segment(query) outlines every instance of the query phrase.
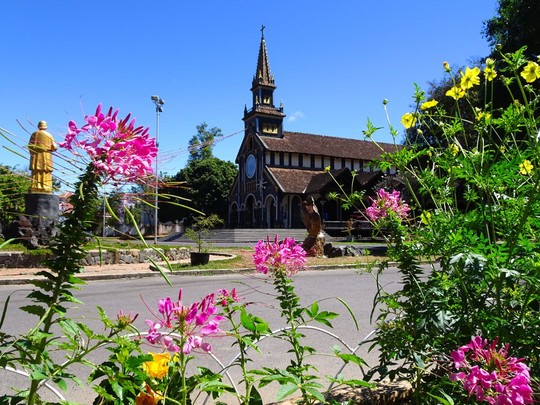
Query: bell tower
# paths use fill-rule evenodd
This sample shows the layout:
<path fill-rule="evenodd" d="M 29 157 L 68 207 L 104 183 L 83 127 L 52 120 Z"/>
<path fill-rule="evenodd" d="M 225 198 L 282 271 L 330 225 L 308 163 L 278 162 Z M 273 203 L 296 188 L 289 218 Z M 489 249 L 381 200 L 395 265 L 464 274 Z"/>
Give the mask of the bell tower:
<path fill-rule="evenodd" d="M 271 73 L 264 34 L 265 25 L 261 26 L 261 39 L 258 56 L 257 67 L 254 77 L 253 77 L 251 90 L 252 94 L 252 108 L 248 110 L 247 105 L 244 110 L 245 133 L 252 132 L 256 133 L 260 136 L 268 136 L 283 137 L 283 132 L 282 123 L 285 116 L 282 105 L 277 109 L 274 104 L 274 91 L 276 87 L 273 74 Z"/>

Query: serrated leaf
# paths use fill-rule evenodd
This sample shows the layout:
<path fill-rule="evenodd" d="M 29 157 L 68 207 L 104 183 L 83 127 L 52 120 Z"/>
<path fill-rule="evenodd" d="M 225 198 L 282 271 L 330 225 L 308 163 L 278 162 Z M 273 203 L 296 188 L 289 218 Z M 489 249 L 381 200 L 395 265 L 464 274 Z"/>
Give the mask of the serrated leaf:
<path fill-rule="evenodd" d="M 52 297 L 43 293 L 40 291 L 33 291 L 26 297 L 35 300 L 39 302 L 50 303 L 52 299 Z"/>
<path fill-rule="evenodd" d="M 285 399 L 286 397 L 290 396 L 296 392 L 299 388 L 296 384 L 292 383 L 287 383 L 283 385 L 282 384 L 278 391 L 276 397 L 276 401 L 281 401 Z"/>
<path fill-rule="evenodd" d="M 45 310 L 43 307 L 36 305 L 26 305 L 28 306 L 24 306 L 20 307 L 20 309 L 28 313 L 36 315 L 39 317 L 41 317 L 45 314 Z"/>
<path fill-rule="evenodd" d="M 305 390 L 311 394 L 311 396 L 315 397 L 316 399 L 322 403 L 325 403 L 326 401 L 324 395 L 317 390 L 317 389 L 310 387 L 305 387 Z"/>
<path fill-rule="evenodd" d="M 342 359 L 343 361 L 347 363 L 351 362 L 356 364 L 360 366 L 364 365 L 368 365 L 367 364 L 363 359 L 358 356 L 354 354 L 346 353 L 342 354 L 338 354 L 338 357 Z"/>
<path fill-rule="evenodd" d="M 247 330 L 251 332 L 255 332 L 256 330 L 254 323 L 250 314 L 243 308 L 241 310 L 240 316 L 240 320 L 243 327 Z"/>

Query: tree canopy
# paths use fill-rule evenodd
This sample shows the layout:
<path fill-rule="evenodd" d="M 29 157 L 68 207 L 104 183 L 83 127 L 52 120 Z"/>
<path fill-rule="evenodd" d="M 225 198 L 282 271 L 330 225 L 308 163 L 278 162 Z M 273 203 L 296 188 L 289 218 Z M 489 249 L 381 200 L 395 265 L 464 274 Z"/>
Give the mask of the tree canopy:
<path fill-rule="evenodd" d="M 197 125 L 197 134 L 192 137 L 189 142 L 189 162 L 213 157 L 213 148 L 215 139 L 222 136 L 222 132 L 220 128 L 214 127 L 208 130 L 208 123 L 204 122 L 201 124 Z"/>
<path fill-rule="evenodd" d="M 166 181 L 170 186 L 160 191 L 160 202 L 168 202 L 172 204 L 161 204 L 159 216 L 161 221 L 176 220 L 191 216 L 193 212 L 192 208 L 207 215 L 215 214 L 225 221 L 228 213 L 228 196 L 237 174 L 237 169 L 234 163 L 221 160 L 213 155 L 213 145 L 216 137 L 220 137 L 222 133 L 220 128 L 214 127 L 208 130 L 208 126 L 206 122 L 197 126 L 197 133 L 189 142 L 189 157 L 186 167 L 180 170 L 177 174 Z"/>
<path fill-rule="evenodd" d="M 7 226 L 11 221 L 15 219 L 17 215 L 24 212 L 25 208 L 24 195 L 28 192 L 30 185 L 30 179 L 26 173 L 17 171 L 13 168 L 5 165 L 0 165 L 0 221 L 3 226 Z"/>
<path fill-rule="evenodd" d="M 537 0 L 499 0 L 499 3 L 496 16 L 488 20 L 484 24 L 484 28 L 483 33 L 493 48 L 498 45 L 503 53 L 514 52 L 523 46 L 528 46 L 525 55 L 529 57 L 540 55 L 540 28 L 538 24 L 540 17 L 540 2 Z"/>
<path fill-rule="evenodd" d="M 176 177 L 176 181 L 185 181 L 189 189 L 188 194 L 193 203 L 193 207 L 207 214 L 217 214 L 221 219 L 226 219 L 228 210 L 228 196 L 237 174 L 237 169 L 234 163 L 213 157 L 203 159 L 190 161 L 187 166 L 178 173 Z"/>

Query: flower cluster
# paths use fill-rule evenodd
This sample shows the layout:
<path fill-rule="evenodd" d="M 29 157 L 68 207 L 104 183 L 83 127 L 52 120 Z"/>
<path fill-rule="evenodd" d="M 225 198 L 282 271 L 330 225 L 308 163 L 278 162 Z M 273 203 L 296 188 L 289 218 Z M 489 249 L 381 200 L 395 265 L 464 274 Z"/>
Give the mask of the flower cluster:
<path fill-rule="evenodd" d="M 182 289 L 180 289 L 178 301 L 176 303 L 172 301 L 170 297 L 164 299 L 160 299 L 158 303 L 158 309 L 160 316 L 156 314 L 157 322 L 150 320 L 146 320 L 149 330 L 146 338 L 150 344 L 160 344 L 169 351 L 174 352 L 178 352 L 181 350 L 184 354 L 188 354 L 195 349 L 200 349 L 206 352 L 211 352 L 211 345 L 203 340 L 207 336 L 218 334 L 223 332 L 219 329 L 219 322 L 225 318 L 215 315 L 217 309 L 214 303 L 214 293 L 210 294 L 205 297 L 199 302 L 195 302 L 189 306 L 184 306 L 182 302 Z M 173 336 L 172 333 L 176 333 L 180 336 L 177 340 Z M 169 331 L 162 331 L 167 328 Z M 182 349 L 178 344 L 182 345 Z"/>
<path fill-rule="evenodd" d="M 87 115 L 84 119 L 86 124 L 79 128 L 75 121 L 70 121 L 68 125 L 69 129 L 64 141 L 60 143 L 60 146 L 72 152 L 82 150 L 87 153 L 98 174 L 108 180 L 115 182 L 125 181 L 129 182 L 139 180 L 154 173 L 151 164 L 157 155 L 157 148 L 155 138 L 149 138 L 149 128 L 135 127 L 135 119 L 130 120 L 131 114 L 122 119 L 118 118 L 119 110 L 113 111 L 112 106 L 105 115 L 101 110 L 101 103 L 97 108 L 94 115 Z"/>
<path fill-rule="evenodd" d="M 216 303 L 224 307 L 228 305 L 239 301 L 239 298 L 237 292 L 235 288 L 233 288 L 233 289 L 229 291 L 225 289 L 221 289 L 217 291 L 215 301 L 216 299 Z"/>
<path fill-rule="evenodd" d="M 462 381 L 463 386 L 470 396 L 474 395 L 478 401 L 493 404 L 533 404 L 532 391 L 530 381 L 529 369 L 522 359 L 518 359 L 514 357 L 508 357 L 509 344 L 497 350 L 497 338 L 489 344 L 487 340 L 479 336 L 471 338 L 470 343 L 461 347 L 457 350 L 452 352 L 452 358 L 456 372 L 450 374 L 450 380 L 455 381 Z"/>
<path fill-rule="evenodd" d="M 372 199 L 372 205 L 366 209 L 366 214 L 369 219 L 374 222 L 385 218 L 393 212 L 398 218 L 402 219 L 406 218 L 410 209 L 408 205 L 401 199 L 400 192 L 395 190 L 390 193 L 383 189 L 377 190 L 377 199 Z"/>
<path fill-rule="evenodd" d="M 305 267 L 306 261 L 306 253 L 301 245 L 297 244 L 293 238 L 286 238 L 281 242 L 278 241 L 278 235 L 276 235 L 274 241 L 270 242 L 269 235 L 266 241 L 260 239 L 255 247 L 255 253 L 253 254 L 254 262 L 257 271 L 264 274 L 268 273 L 271 268 L 274 271 L 283 271 L 289 276 L 294 274 Z"/>

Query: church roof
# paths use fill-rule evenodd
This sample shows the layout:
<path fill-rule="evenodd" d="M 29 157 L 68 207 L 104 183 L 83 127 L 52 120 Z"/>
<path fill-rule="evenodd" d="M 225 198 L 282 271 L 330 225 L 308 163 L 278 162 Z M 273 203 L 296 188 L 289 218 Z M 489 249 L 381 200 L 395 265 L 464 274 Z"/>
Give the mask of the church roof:
<path fill-rule="evenodd" d="M 310 170 L 287 168 L 267 167 L 268 170 L 278 185 L 282 192 L 287 193 L 303 194 L 307 188 L 313 176 L 324 172 L 320 170 Z"/>
<path fill-rule="evenodd" d="M 332 177 L 325 170 L 311 170 L 290 168 L 266 167 L 278 185 L 281 191 L 285 193 L 304 194 L 309 194 L 316 193 L 325 188 L 335 188 L 335 179 L 341 180 L 343 175 L 351 177 L 351 173 L 348 168 L 344 168 L 331 171 Z M 379 171 L 373 172 L 357 172 L 355 179 L 355 183 L 363 187 L 367 186 L 383 174 Z M 351 182 L 348 178 L 346 182 Z"/>
<path fill-rule="evenodd" d="M 370 160 L 379 158 L 382 152 L 374 142 L 348 138 L 333 137 L 329 136 L 304 133 L 283 131 L 283 137 L 259 136 L 259 137 L 269 151 L 278 152 L 286 152 L 302 154 L 307 154 L 364 160 Z M 385 152 L 396 152 L 396 146 L 392 144 L 383 143 L 377 143 L 383 148 Z"/>

